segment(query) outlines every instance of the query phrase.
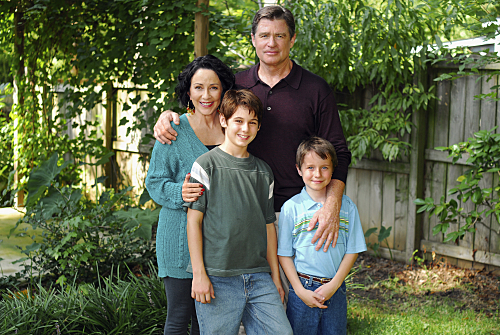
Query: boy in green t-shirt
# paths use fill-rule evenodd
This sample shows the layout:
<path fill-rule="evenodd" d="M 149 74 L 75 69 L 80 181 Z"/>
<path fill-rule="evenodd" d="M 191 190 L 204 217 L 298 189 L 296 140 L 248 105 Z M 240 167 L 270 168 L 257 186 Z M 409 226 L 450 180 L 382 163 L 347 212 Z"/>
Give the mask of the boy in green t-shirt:
<path fill-rule="evenodd" d="M 220 122 L 226 138 L 220 146 L 199 157 L 192 167 L 190 182 L 204 184 L 205 192 L 194 202 L 187 203 L 187 232 L 191 263 L 187 270 L 193 273 L 192 296 L 195 302 L 201 334 L 238 334 L 240 322 L 244 324 L 247 334 L 293 334 L 282 303 L 284 294 L 280 279 L 277 255 L 277 238 L 274 224 L 275 218 L 273 195 L 274 178 L 271 169 L 266 163 L 247 152 L 247 146 L 256 137 L 262 118 L 262 102 L 249 90 L 229 90 L 225 95 L 220 108 Z"/>

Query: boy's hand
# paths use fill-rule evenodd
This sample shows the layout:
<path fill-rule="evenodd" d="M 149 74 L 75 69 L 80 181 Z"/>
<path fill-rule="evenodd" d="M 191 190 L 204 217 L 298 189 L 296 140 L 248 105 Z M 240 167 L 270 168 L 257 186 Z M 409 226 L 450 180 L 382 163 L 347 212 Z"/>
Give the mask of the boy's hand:
<path fill-rule="evenodd" d="M 196 183 L 189 183 L 190 175 L 190 173 L 188 173 L 185 178 L 182 188 L 182 197 L 185 202 L 193 202 L 197 200 L 200 195 L 202 195 L 205 190 L 202 184 Z"/>
<path fill-rule="evenodd" d="M 213 287 L 209 278 L 205 275 L 198 278 L 193 277 L 192 286 L 192 291 L 191 295 L 193 299 L 204 304 L 206 303 L 210 303 L 211 299 L 215 298 Z"/>
<path fill-rule="evenodd" d="M 154 136 L 157 140 L 163 144 L 167 143 L 170 145 L 172 140 L 176 140 L 177 133 L 172 127 L 170 123 L 172 120 L 178 126 L 180 122 L 178 114 L 170 110 L 167 110 L 161 114 L 157 122 L 154 127 Z"/>
<path fill-rule="evenodd" d="M 328 300 L 326 299 L 315 291 L 311 291 L 304 288 L 303 287 L 300 291 L 296 291 L 297 296 L 308 306 L 312 308 L 318 308 L 325 309 L 328 307 L 324 305 L 323 306 L 324 301 Z"/>
<path fill-rule="evenodd" d="M 281 299 L 281 302 L 284 303 L 285 292 L 282 286 L 281 279 L 279 275 L 275 279 L 273 276 L 273 281 L 277 289 Z"/>
<path fill-rule="evenodd" d="M 334 288 L 333 285 L 324 284 L 316 289 L 314 292 L 324 298 L 323 302 L 328 300 L 336 293 L 337 289 Z"/>

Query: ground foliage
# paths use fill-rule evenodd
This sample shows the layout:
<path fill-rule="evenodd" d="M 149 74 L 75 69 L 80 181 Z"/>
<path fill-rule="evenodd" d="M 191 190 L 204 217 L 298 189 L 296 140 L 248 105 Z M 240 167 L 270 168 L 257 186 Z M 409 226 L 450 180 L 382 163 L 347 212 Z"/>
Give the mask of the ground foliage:
<path fill-rule="evenodd" d="M 371 300 L 396 309 L 404 302 L 410 301 L 415 304 L 424 304 L 434 299 L 440 300 L 444 299 L 457 310 L 472 310 L 490 317 L 500 318 L 500 269 L 495 272 L 477 269 L 463 269 L 448 264 L 445 259 L 436 258 L 432 261 L 419 262 L 414 261 L 411 265 L 371 256 L 365 253 L 360 255 L 355 265 L 361 267 L 353 276 L 353 283 L 363 284 L 364 288 L 350 290 L 349 295 L 353 298 L 360 300 Z"/>
<path fill-rule="evenodd" d="M 162 281 L 158 279 L 156 269 L 150 263 L 149 267 L 145 266 L 146 274 L 136 269 L 132 271 L 124 268 L 112 271 L 109 276 L 101 278 L 99 282 L 91 284 L 72 282 L 60 286 L 45 282 L 40 282 L 20 290 L 2 291 L 0 298 L 0 334 L 31 334 L 36 335 L 51 334 L 163 334 L 163 328 L 166 315 L 167 302 Z"/>

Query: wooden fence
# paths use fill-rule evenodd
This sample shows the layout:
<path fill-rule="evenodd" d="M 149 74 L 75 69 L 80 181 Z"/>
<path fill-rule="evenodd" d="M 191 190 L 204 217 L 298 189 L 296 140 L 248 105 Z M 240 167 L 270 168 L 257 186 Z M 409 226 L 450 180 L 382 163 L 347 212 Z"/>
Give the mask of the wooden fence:
<path fill-rule="evenodd" d="M 481 93 L 489 93 L 499 80 L 497 76 L 488 80 L 477 75 L 466 76 L 452 81 L 433 82 L 435 78 L 443 73 L 457 69 L 441 63 L 419 79 L 430 85 L 437 85 L 436 95 L 439 99 L 426 109 L 413 114 L 413 122 L 419 127 L 411 133 L 410 143 L 414 146 L 410 157 L 405 157 L 394 163 L 385 162 L 379 159 L 362 160 L 350 168 L 345 192 L 357 203 L 364 231 L 372 227 L 393 227 L 389 242 L 395 258 L 402 261 L 409 261 L 415 248 L 425 252 L 428 258 L 434 251 L 438 257 L 443 256 L 451 263 L 463 267 L 500 267 L 500 226 L 495 218 L 488 219 L 486 223 L 477 223 L 475 234 L 467 233 L 464 239 L 457 242 L 443 243 L 442 233 L 433 237 L 432 228 L 439 223 L 438 218 L 427 213 L 416 215 L 416 207 L 413 202 L 418 197 L 433 197 L 437 203 L 444 194 L 447 201 L 452 197 L 457 200 L 456 196 L 447 196 L 447 191 L 459 183 L 455 180 L 467 170 L 466 157 L 453 164 L 447 153 L 433 149 L 439 146 L 448 146 L 466 140 L 479 130 L 490 129 L 500 124 L 500 103 L 486 100 L 477 100 L 473 97 Z M 482 187 L 491 187 L 498 184 L 498 174 L 485 174 Z M 389 257 L 388 248 L 382 248 L 381 254 L 385 257 Z M 469 208 L 470 204 L 459 203 L 459 207 Z M 451 224 L 451 229 L 458 230 L 457 225 Z M 377 237 L 373 236 L 369 241 L 374 242 Z M 370 96 L 369 92 L 363 94 Z"/>
<path fill-rule="evenodd" d="M 457 243 L 442 243 L 442 235 L 433 236 L 432 229 L 438 222 L 437 217 L 426 214 L 416 215 L 417 207 L 414 203 L 414 199 L 432 196 L 436 202 L 457 184 L 456 180 L 467 168 L 465 158 L 453 165 L 445 152 L 434 150 L 436 146 L 446 146 L 466 140 L 475 132 L 482 129 L 490 129 L 500 124 L 500 103 L 473 99 L 476 94 L 488 92 L 499 81 L 496 77 L 489 81 L 476 75 L 465 77 L 452 81 L 433 82 L 434 78 L 442 73 L 453 70 L 442 63 L 418 79 L 428 85 L 437 85 L 435 92 L 438 98 L 427 109 L 412 113 L 412 122 L 417 126 L 405 140 L 411 143 L 413 149 L 410 155 L 393 162 L 384 161 L 379 152 L 374 152 L 370 159 L 363 159 L 350 167 L 345 191 L 358 206 L 364 231 L 373 227 L 393 227 L 388 242 L 395 260 L 408 262 L 415 250 L 425 251 L 428 258 L 432 252 L 445 257 L 451 263 L 464 267 L 478 266 L 482 265 L 500 267 L 500 226 L 493 218 L 485 224 L 478 224 L 476 234 L 469 233 Z M 123 106 L 136 96 L 141 95 L 141 101 L 147 98 L 146 92 L 123 86 L 116 89 L 117 104 L 108 111 L 100 105 L 82 117 L 88 119 L 111 112 L 112 116 L 102 117 L 103 134 L 111 130 L 111 147 L 116 153 L 114 169 L 120 174 L 122 184 L 135 186 L 135 194 L 141 194 L 148 166 L 143 158 L 149 154 L 151 147 L 138 144 L 147 131 L 127 133 L 127 125 L 118 126 L 123 116 L 127 117 L 130 123 L 141 121 L 134 113 L 138 105 L 131 105 L 132 109 L 124 110 Z M 367 108 L 372 92 L 367 89 L 357 93 L 355 99 L 358 105 Z M 498 184 L 498 176 L 488 175 L 483 182 L 491 186 Z M 384 244 L 381 248 L 381 256 L 389 258 L 389 250 Z M 377 237 L 373 235 L 368 242 L 375 242 Z M 151 115 L 149 110 L 144 117 Z M 339 101 L 346 98 L 339 96 Z"/>

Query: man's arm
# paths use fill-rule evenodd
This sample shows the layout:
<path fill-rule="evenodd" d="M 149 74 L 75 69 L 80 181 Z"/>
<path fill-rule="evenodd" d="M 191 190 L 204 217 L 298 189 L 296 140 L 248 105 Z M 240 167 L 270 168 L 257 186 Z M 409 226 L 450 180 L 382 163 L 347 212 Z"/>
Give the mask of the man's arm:
<path fill-rule="evenodd" d="M 335 247 L 338 238 L 339 226 L 339 216 L 345 184 L 344 182 L 333 178 L 327 188 L 327 198 L 323 207 L 315 213 L 310 222 L 307 230 L 310 231 L 314 228 L 317 222 L 319 222 L 318 228 L 312 239 L 311 243 L 318 241 L 317 245 L 314 249 L 319 250 L 324 244 L 323 251 L 327 252 L 329 246 Z"/>
<path fill-rule="evenodd" d="M 355 253 L 356 254 L 345 254 L 343 259 L 336 274 L 332 280 L 328 283 L 321 286 L 315 290 L 316 293 L 324 297 L 325 301 L 331 298 L 342 284 L 346 277 L 349 273 L 357 258 L 359 254 Z"/>
<path fill-rule="evenodd" d="M 326 299 L 319 294 L 315 292 L 308 290 L 303 287 L 297 274 L 295 266 L 291 257 L 283 256 L 278 256 L 280 264 L 293 288 L 295 292 L 304 303 L 308 306 L 312 308 L 316 307 L 324 309 L 328 307 L 322 304 Z"/>
<path fill-rule="evenodd" d="M 267 260 L 271 269 L 271 274 L 273 281 L 276 286 L 281 298 L 283 304 L 285 293 L 282 286 L 280 277 L 278 261 L 277 250 L 277 237 L 275 228 L 274 223 L 266 224 L 267 238 Z"/>
<path fill-rule="evenodd" d="M 170 110 L 167 110 L 161 114 L 159 118 L 154 127 L 154 136 L 160 143 L 165 144 L 171 144 L 171 141 L 176 141 L 177 132 L 172 128 L 170 123 L 173 121 L 178 126 L 180 122 L 178 114 Z"/>
<path fill-rule="evenodd" d="M 213 287 L 207 274 L 205 269 L 203 257 L 203 243 L 202 230 L 203 212 L 189 208 L 187 214 L 187 230 L 188 244 L 193 272 L 192 290 L 191 297 L 200 303 L 210 303 L 215 297 Z"/>

